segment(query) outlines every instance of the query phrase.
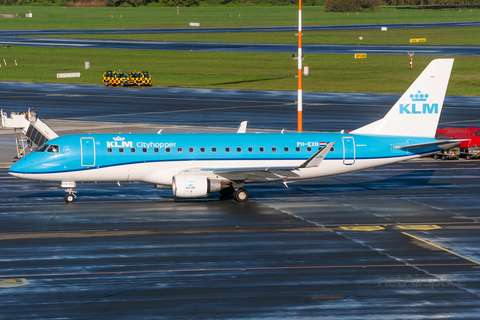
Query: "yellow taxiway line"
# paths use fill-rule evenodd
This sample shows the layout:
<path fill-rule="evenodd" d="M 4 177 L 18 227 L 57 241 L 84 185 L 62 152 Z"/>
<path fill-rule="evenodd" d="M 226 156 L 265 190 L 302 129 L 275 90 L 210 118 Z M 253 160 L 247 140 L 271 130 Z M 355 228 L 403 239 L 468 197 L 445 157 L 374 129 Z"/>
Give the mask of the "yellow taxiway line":
<path fill-rule="evenodd" d="M 480 263 L 476 261 L 465 257 L 452 251 L 439 246 L 427 241 L 420 238 L 414 236 L 405 232 L 402 232 L 402 234 L 404 234 L 417 240 L 425 243 L 429 245 L 447 252 L 452 254 L 469 261 L 474 263 L 478 265 L 480 265 Z"/>

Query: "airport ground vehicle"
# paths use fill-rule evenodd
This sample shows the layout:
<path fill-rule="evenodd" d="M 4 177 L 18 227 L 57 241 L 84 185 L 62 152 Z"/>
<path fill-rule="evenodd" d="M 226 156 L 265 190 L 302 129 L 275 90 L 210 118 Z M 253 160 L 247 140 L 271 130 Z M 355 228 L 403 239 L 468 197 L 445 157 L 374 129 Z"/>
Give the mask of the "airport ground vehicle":
<path fill-rule="evenodd" d="M 132 83 L 132 85 L 143 86 L 151 86 L 152 84 L 152 80 L 151 75 L 147 72 L 149 71 L 143 71 L 141 72 L 135 72 L 129 73 L 129 76 Z"/>
<path fill-rule="evenodd" d="M 129 76 L 128 74 L 119 72 L 108 71 L 104 73 L 103 78 L 103 84 L 107 86 L 111 85 L 116 86 L 123 86 L 121 87 L 132 85 L 132 81 Z"/>
<path fill-rule="evenodd" d="M 450 127 L 446 127 L 442 129 L 437 129 L 435 137 L 437 138 L 462 140 L 459 146 L 451 149 L 445 150 L 434 155 L 434 159 L 458 159 L 462 157 L 466 158 L 467 160 L 472 159 L 476 159 L 480 158 L 480 128 L 474 127 L 460 128 Z"/>

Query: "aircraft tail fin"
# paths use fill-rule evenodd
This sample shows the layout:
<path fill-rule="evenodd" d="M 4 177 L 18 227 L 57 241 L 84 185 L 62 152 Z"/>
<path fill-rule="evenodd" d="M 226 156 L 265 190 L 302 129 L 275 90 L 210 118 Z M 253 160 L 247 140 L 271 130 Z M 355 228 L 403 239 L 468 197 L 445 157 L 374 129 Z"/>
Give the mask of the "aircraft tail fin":
<path fill-rule="evenodd" d="M 451 72 L 453 65 L 454 59 L 436 59 L 431 62 L 409 88 L 389 111 L 384 118 L 353 131 L 350 133 L 359 134 L 366 134 L 425 137 L 434 137 L 438 124 Z"/>

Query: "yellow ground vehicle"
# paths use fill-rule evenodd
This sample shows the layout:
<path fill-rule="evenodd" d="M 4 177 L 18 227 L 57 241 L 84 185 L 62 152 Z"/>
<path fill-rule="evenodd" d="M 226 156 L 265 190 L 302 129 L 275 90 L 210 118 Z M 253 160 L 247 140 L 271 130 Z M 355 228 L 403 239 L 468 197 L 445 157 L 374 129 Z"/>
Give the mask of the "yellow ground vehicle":
<path fill-rule="evenodd" d="M 152 79 L 148 71 L 143 71 L 141 72 L 137 72 L 129 73 L 130 78 L 132 83 L 132 85 L 142 86 L 151 86 L 152 84 Z"/>
<path fill-rule="evenodd" d="M 107 86 L 110 85 L 116 86 L 118 85 L 123 87 L 124 86 L 128 86 L 132 84 L 130 77 L 125 73 L 108 71 L 104 73 L 103 78 L 103 84 Z"/>
<path fill-rule="evenodd" d="M 107 70 L 103 75 L 102 82 L 104 85 L 108 85 L 110 80 L 111 79 L 112 79 L 114 72 L 110 70 Z"/>

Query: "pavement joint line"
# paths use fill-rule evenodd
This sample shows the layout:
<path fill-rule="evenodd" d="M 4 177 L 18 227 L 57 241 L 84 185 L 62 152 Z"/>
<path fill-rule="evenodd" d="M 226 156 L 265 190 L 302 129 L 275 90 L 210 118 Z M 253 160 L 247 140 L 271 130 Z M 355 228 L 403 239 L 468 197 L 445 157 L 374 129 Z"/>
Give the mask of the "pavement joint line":
<path fill-rule="evenodd" d="M 457 256 L 466 260 L 474 263 L 478 265 L 480 265 L 480 263 L 474 260 L 470 259 L 452 251 L 434 244 L 430 242 L 414 236 L 405 232 L 401 232 L 404 234 L 413 238 L 417 240 L 425 243 L 434 247 L 442 250 Z"/>
<path fill-rule="evenodd" d="M 82 273 L 69 273 L 25 275 L 0 275 L 0 278 L 28 278 L 51 277 L 78 276 L 101 275 L 111 275 L 134 274 L 164 273 L 211 272 L 216 272 L 223 271 L 227 272 L 236 271 L 251 271 L 274 270 L 294 270 L 317 269 L 355 268 L 374 268 L 409 267 L 407 268 L 416 267 L 434 267 L 457 266 L 473 266 L 477 263 L 468 263 L 446 264 L 418 264 L 414 265 L 410 264 L 407 265 L 403 264 L 379 265 L 363 265 L 317 266 L 301 266 L 279 267 L 249 267 L 243 268 L 239 267 L 235 268 L 186 269 L 151 270 L 123 271 L 110 271 L 104 272 Z"/>

